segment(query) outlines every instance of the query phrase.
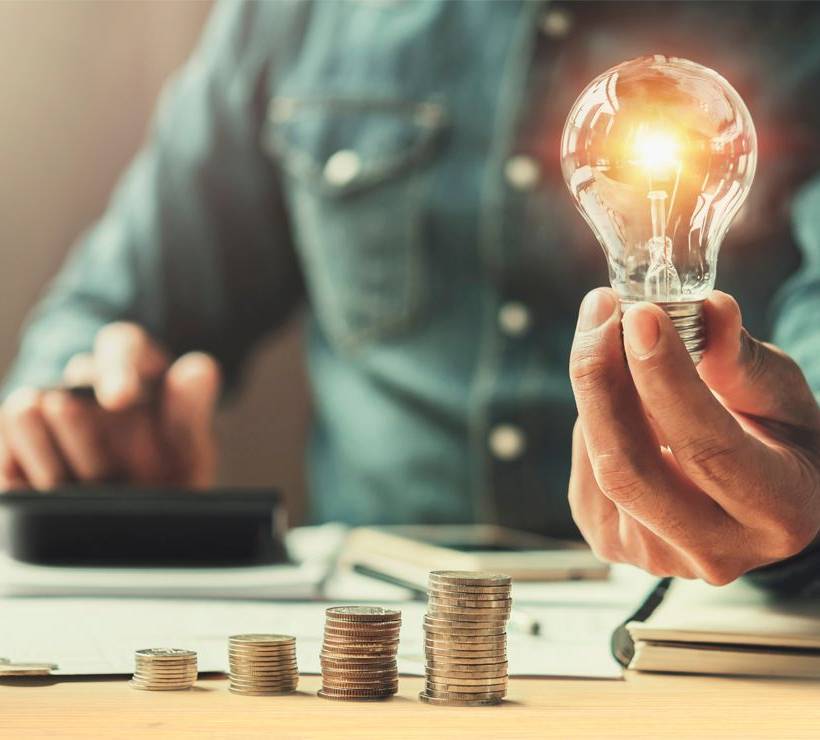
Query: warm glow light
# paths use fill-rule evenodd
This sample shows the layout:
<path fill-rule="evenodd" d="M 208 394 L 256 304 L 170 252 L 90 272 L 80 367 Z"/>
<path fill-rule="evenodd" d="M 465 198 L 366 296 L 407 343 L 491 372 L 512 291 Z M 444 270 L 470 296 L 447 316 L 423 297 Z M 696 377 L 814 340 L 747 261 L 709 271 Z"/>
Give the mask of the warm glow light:
<path fill-rule="evenodd" d="M 655 173 L 660 173 L 667 170 L 677 168 L 680 163 L 680 149 L 678 140 L 671 133 L 663 131 L 644 131 L 638 133 L 635 139 L 633 148 L 636 159 L 636 163 L 645 169 Z"/>
<path fill-rule="evenodd" d="M 755 171 L 757 146 L 754 125 L 746 105 L 732 85 L 712 69 L 684 59 L 654 55 L 627 61 L 602 73 L 585 88 L 569 112 L 562 136 L 561 161 L 563 175 L 577 206 L 601 244 L 607 258 L 610 281 L 624 307 L 644 300 L 657 303 L 669 314 L 694 362 L 699 361 L 705 346 L 704 302 L 715 285 L 718 253 L 724 237 L 750 189 Z"/>

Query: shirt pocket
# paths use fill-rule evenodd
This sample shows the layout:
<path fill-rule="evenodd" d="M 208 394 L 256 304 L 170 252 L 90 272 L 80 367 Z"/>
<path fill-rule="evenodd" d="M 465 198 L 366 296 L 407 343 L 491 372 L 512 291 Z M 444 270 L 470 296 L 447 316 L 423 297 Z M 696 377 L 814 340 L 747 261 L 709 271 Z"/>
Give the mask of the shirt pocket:
<path fill-rule="evenodd" d="M 307 287 L 319 324 L 330 339 L 340 346 L 352 348 L 396 334 L 411 327 L 424 310 L 427 279 L 423 248 L 424 200 L 431 173 L 422 165 L 432 158 L 447 118 L 439 102 L 411 102 L 379 99 L 274 97 L 270 102 L 263 137 L 264 148 L 277 160 L 283 173 L 294 239 L 303 266 Z"/>

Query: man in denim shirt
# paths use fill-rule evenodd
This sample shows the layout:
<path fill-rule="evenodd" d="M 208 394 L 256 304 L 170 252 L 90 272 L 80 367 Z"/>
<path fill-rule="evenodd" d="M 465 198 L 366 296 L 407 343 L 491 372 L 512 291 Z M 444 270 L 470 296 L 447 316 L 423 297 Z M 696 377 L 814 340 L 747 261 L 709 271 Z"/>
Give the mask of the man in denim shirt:
<path fill-rule="evenodd" d="M 64 480 L 124 479 L 208 485 L 215 460 L 209 424 L 221 380 L 234 384 L 253 345 L 307 302 L 309 366 L 315 397 L 310 475 L 314 519 L 361 523 L 490 521 L 568 537 L 583 533 L 602 557 L 636 563 L 651 571 L 723 582 L 765 565 L 760 577 L 803 588 L 820 570 L 813 560 L 820 521 L 820 414 L 811 390 L 820 391 L 820 185 L 811 181 L 820 163 L 818 94 L 820 12 L 810 4 L 425 2 L 225 2 L 216 9 L 198 51 L 164 94 L 148 143 L 130 166 L 102 219 L 82 239 L 26 328 L 1 415 L 0 485 L 48 488 Z M 617 309 L 607 289 L 587 296 L 575 335 L 577 308 L 586 291 L 606 283 L 605 262 L 590 232 L 575 212 L 558 170 L 558 136 L 572 101 L 588 80 L 622 60 L 653 53 L 686 57 L 718 70 L 739 89 L 756 121 L 762 151 L 752 198 L 723 247 L 721 287 L 737 296 L 751 334 L 772 337 L 800 365 L 741 334 L 738 305 L 720 293 L 707 304 L 709 345 L 699 372 L 721 401 L 702 383 L 665 317 L 644 304 L 624 318 L 625 358 Z M 100 406 L 44 387 L 63 383 L 94 383 Z M 653 409 L 654 434 L 640 408 Z"/>

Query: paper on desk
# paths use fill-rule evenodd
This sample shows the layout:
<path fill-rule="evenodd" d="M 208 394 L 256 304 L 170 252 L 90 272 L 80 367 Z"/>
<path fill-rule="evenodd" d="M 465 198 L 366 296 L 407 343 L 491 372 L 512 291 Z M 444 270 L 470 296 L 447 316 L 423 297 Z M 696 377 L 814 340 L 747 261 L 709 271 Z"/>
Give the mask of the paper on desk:
<path fill-rule="evenodd" d="M 270 565 L 228 568 L 105 568 L 37 566 L 13 560 L 4 553 L 0 553 L 0 594 L 16 596 L 59 596 L 158 597 L 268 599 L 303 599 L 317 597 L 328 569 L 325 563 L 304 563 L 297 565 Z"/>
<path fill-rule="evenodd" d="M 127 674 L 132 671 L 134 650 L 149 647 L 180 647 L 197 650 L 200 672 L 226 671 L 228 635 L 249 632 L 276 632 L 296 635 L 299 668 L 302 673 L 320 673 L 319 655 L 326 603 L 270 603 L 239 601 L 160 600 L 69 598 L 10 598 L 0 600 L 0 656 L 17 661 L 40 661 L 57 663 L 59 675 Z M 622 672 L 609 653 L 609 637 L 613 628 L 627 615 L 622 607 L 553 607 L 535 606 L 526 610 L 542 621 L 543 636 L 535 637 L 510 632 L 508 648 L 510 675 L 619 678 Z M 426 606 L 421 602 L 395 604 L 403 613 L 399 661 L 400 672 L 410 675 L 423 675 L 422 621 Z"/>

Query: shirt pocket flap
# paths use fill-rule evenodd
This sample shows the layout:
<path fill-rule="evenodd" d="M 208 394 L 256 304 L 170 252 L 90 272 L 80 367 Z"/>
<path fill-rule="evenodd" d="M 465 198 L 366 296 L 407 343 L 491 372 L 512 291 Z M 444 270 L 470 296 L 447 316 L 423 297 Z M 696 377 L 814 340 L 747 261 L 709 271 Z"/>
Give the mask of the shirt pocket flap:
<path fill-rule="evenodd" d="M 278 159 L 287 172 L 327 196 L 343 196 L 360 191 L 393 177 L 412 165 L 426 159 L 446 125 L 446 114 L 442 105 L 436 102 L 414 102 L 376 99 L 310 98 L 275 97 L 270 100 L 262 143 L 267 152 Z"/>

